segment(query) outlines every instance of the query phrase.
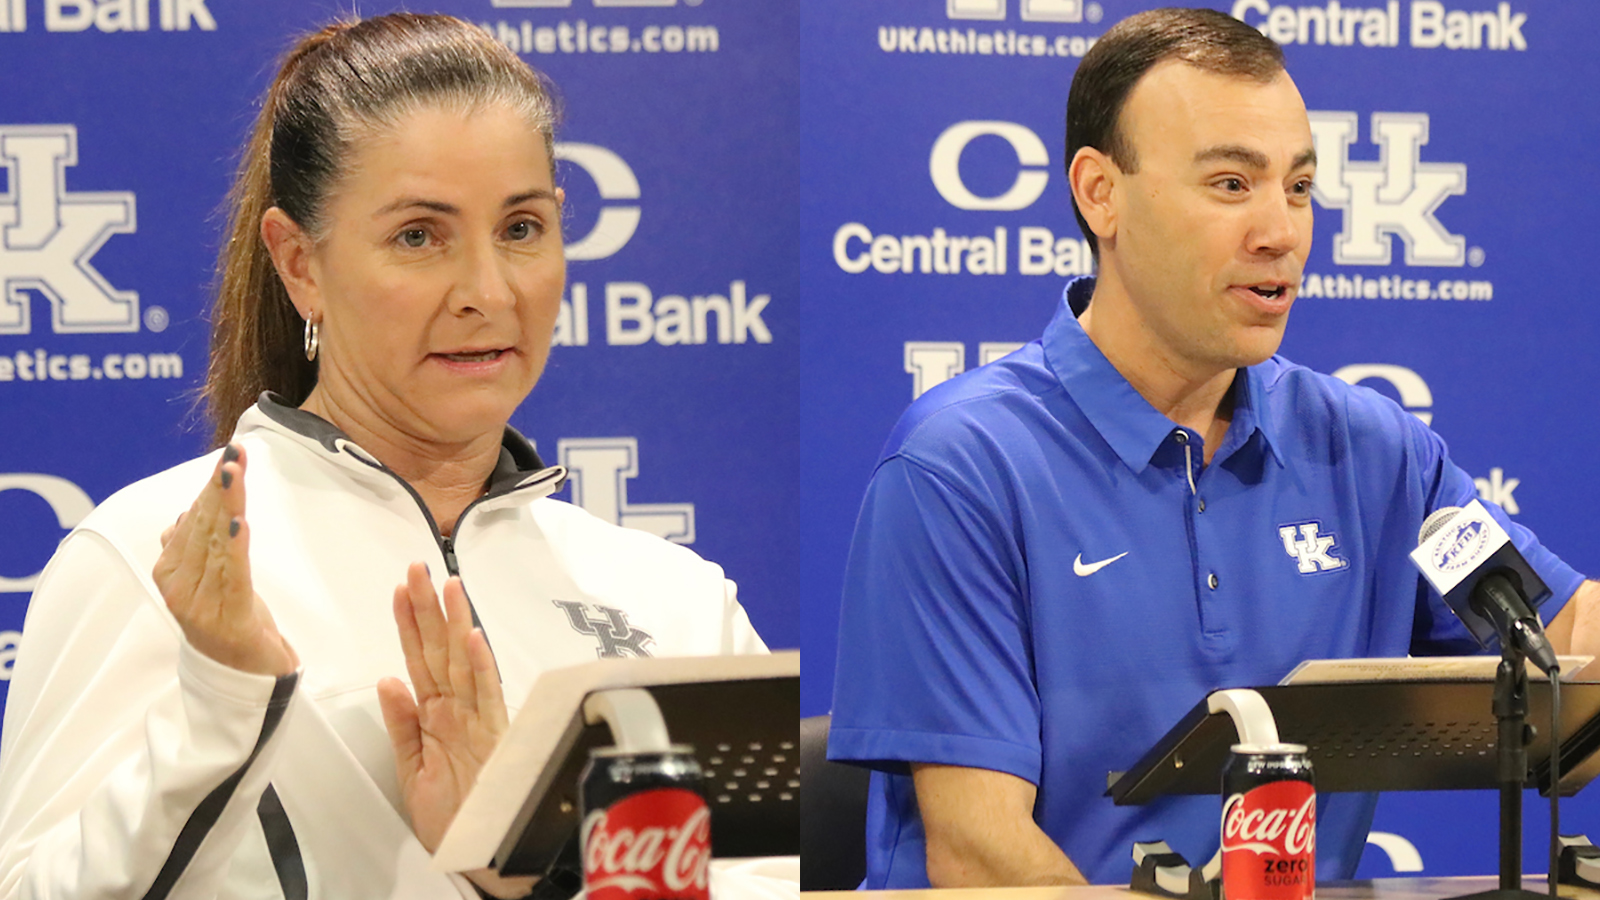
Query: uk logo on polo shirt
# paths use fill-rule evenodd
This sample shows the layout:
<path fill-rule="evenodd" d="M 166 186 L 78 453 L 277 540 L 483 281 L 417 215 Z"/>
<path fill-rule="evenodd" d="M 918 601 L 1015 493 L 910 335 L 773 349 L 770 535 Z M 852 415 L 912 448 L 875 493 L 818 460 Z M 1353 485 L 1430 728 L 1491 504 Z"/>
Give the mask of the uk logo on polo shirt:
<path fill-rule="evenodd" d="M 1278 526 L 1278 534 L 1287 555 L 1295 559 L 1300 573 L 1307 575 L 1344 569 L 1349 563 L 1335 553 L 1338 538 L 1334 532 L 1322 532 L 1322 522 L 1312 521 L 1286 524 Z"/>

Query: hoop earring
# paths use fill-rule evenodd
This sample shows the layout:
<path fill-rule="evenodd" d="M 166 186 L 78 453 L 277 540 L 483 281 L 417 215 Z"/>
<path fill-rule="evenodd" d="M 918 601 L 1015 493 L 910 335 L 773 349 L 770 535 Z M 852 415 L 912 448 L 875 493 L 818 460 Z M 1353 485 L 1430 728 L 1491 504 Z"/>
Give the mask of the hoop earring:
<path fill-rule="evenodd" d="M 305 322 L 304 341 L 304 352 L 308 361 L 316 361 L 319 347 L 319 323 L 308 317 Z"/>

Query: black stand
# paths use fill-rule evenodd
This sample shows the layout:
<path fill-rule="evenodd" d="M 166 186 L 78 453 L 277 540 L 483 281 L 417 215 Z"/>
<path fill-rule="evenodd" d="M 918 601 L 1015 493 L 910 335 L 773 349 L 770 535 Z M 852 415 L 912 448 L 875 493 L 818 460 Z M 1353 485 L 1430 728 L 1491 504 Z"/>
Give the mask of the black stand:
<path fill-rule="evenodd" d="M 1498 889 L 1462 896 L 1451 900 L 1539 900 L 1547 895 L 1521 889 L 1522 854 L 1522 794 L 1528 771 L 1527 746 L 1532 737 L 1526 722 L 1528 710 L 1528 682 L 1524 653 L 1502 641 L 1502 659 L 1497 670 L 1492 704 L 1497 723 L 1497 777 L 1500 793 L 1500 885 Z"/>

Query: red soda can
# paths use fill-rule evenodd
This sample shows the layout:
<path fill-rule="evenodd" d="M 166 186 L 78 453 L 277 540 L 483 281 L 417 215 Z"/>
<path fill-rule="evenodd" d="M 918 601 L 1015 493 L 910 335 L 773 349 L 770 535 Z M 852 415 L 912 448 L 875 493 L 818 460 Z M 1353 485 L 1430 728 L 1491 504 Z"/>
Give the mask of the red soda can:
<path fill-rule="evenodd" d="M 583 815 L 580 836 L 584 888 L 590 900 L 709 900 L 709 864 L 711 856 L 710 812 L 701 788 L 702 774 L 690 748 L 678 745 L 665 752 L 631 753 L 612 747 L 593 750 L 582 776 L 580 794 Z"/>
<path fill-rule="evenodd" d="M 1303 745 L 1279 744 L 1268 747 L 1236 745 L 1223 772 L 1221 838 L 1223 896 L 1228 900 L 1312 900 L 1315 876 L 1315 835 L 1316 801 L 1312 768 Z"/>

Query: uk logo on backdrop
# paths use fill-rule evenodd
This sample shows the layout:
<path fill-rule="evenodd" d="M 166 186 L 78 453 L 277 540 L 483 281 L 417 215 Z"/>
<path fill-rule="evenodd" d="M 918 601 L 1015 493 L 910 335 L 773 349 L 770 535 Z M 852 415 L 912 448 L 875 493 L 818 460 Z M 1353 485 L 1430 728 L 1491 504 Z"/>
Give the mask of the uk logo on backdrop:
<path fill-rule="evenodd" d="M 678 544 L 692 544 L 695 539 L 695 512 L 693 503 L 633 503 L 628 500 L 628 482 L 639 475 L 639 447 L 636 437 L 569 438 L 558 441 L 557 454 L 560 464 L 568 469 L 572 503 L 607 522 L 648 532 Z"/>
<path fill-rule="evenodd" d="M 135 195 L 131 192 L 72 192 L 66 186 L 67 171 L 78 164 L 78 135 L 74 125 L 0 125 L 0 163 L 7 171 L 7 190 L 0 194 L 0 334 L 30 334 L 32 328 L 28 290 L 38 291 L 50 301 L 55 333 L 98 333 L 139 331 L 139 297 L 137 292 L 116 289 L 93 267 L 92 258 L 111 236 L 136 232 Z"/>
<path fill-rule="evenodd" d="M 1099 22 L 1103 15 L 1101 5 L 1092 0 L 1018 0 L 1021 21 L 1078 23 L 1086 21 Z M 1007 16 L 1007 0 L 946 0 L 946 14 L 949 19 L 1003 21 Z"/>
<path fill-rule="evenodd" d="M 1466 194 L 1467 169 L 1464 163 L 1422 162 L 1421 150 L 1429 141 L 1429 116 L 1424 113 L 1375 112 L 1371 117 L 1369 139 L 1379 147 L 1379 160 L 1372 162 L 1350 161 L 1350 149 L 1358 137 L 1359 119 L 1354 111 L 1314 111 L 1309 113 L 1318 169 L 1312 195 L 1324 208 L 1343 211 L 1343 228 L 1333 242 L 1334 263 L 1341 265 L 1390 265 L 1392 258 L 1392 237 L 1401 241 L 1406 266 L 1462 266 L 1470 261 L 1466 238 L 1448 231 L 1434 214 L 1449 197 Z M 1482 264 L 1481 249 L 1474 264 Z"/>
<path fill-rule="evenodd" d="M 492 6 L 499 8 L 568 8 L 574 6 L 574 0 L 492 0 Z M 678 0 L 592 0 L 592 6 L 599 8 L 626 7 L 670 7 L 678 5 Z M 685 6 L 699 6 L 704 0 L 683 0 Z"/>

